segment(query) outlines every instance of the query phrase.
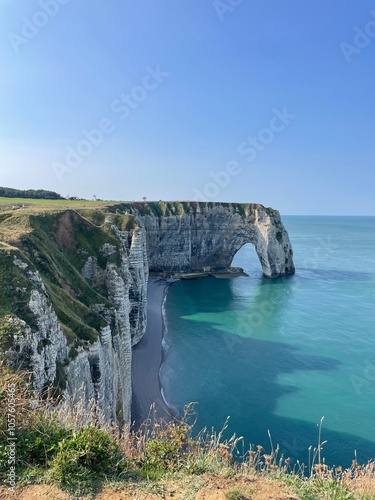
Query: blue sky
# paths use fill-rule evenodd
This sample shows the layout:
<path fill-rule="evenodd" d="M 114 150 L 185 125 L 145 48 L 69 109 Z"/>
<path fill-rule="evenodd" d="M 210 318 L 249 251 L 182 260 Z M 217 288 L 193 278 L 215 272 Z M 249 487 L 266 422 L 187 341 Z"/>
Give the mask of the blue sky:
<path fill-rule="evenodd" d="M 43 188 L 56 190 L 64 195 L 129 200 L 142 199 L 198 199 L 262 203 L 277 208 L 284 214 L 342 214 L 375 215 L 375 98 L 375 6 L 371 1 L 345 2 L 337 0 L 298 1 L 294 0 L 137 0 L 88 1 L 84 0 L 0 0 L 0 97 L 0 185 L 22 188 Z"/>

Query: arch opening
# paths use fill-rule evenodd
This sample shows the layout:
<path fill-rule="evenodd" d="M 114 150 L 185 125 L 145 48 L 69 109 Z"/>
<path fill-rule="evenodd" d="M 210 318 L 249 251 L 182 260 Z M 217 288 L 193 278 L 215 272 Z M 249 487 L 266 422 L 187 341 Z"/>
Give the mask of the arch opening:
<path fill-rule="evenodd" d="M 252 243 L 244 243 L 236 252 L 233 257 L 230 266 L 236 268 L 242 268 L 246 274 L 256 277 L 263 276 L 262 266 L 257 253 L 255 247 Z"/>

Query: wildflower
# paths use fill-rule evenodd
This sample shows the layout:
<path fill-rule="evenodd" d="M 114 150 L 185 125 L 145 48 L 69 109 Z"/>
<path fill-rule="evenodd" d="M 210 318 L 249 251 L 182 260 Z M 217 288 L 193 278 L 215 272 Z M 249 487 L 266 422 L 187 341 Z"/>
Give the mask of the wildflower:
<path fill-rule="evenodd" d="M 327 469 L 327 465 L 323 464 L 317 464 L 314 466 L 314 470 L 317 472 L 323 472 Z"/>

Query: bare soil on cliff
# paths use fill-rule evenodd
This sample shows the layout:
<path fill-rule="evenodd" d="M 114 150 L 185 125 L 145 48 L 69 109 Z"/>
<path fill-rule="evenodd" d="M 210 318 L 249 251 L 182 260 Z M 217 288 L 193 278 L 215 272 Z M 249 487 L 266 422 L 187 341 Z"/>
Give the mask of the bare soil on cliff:
<path fill-rule="evenodd" d="M 283 483 L 262 478 L 248 478 L 244 477 L 228 478 L 218 475 L 206 475 L 201 477 L 191 477 L 185 480 L 151 484 L 141 488 L 132 484 L 122 489 L 105 488 L 94 497 L 97 500 L 156 500 L 173 498 L 177 499 L 216 500 L 225 500 L 231 491 L 237 491 L 241 492 L 243 500 L 299 500 Z M 5 487 L 0 487 L 0 500 L 70 500 L 74 498 L 53 485 L 31 485 L 22 488 L 18 488 L 16 492 L 11 492 Z"/>

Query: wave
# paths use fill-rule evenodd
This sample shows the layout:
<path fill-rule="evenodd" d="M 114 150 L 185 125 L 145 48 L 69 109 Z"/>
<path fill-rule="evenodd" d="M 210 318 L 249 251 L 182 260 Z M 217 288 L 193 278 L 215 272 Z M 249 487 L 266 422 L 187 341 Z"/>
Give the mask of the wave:
<path fill-rule="evenodd" d="M 171 368 L 167 369 L 165 362 L 168 352 L 170 345 L 168 338 L 168 324 L 167 319 L 166 304 L 168 292 L 170 284 L 168 284 L 165 288 L 164 294 L 162 302 L 162 320 L 163 324 L 162 329 L 162 361 L 159 370 L 159 376 L 160 390 L 162 398 L 167 407 L 171 410 L 172 414 L 178 416 L 179 412 L 177 408 L 170 402 L 167 399 L 165 392 L 165 388 L 168 384 L 168 380 L 173 377 L 174 370 Z"/>

